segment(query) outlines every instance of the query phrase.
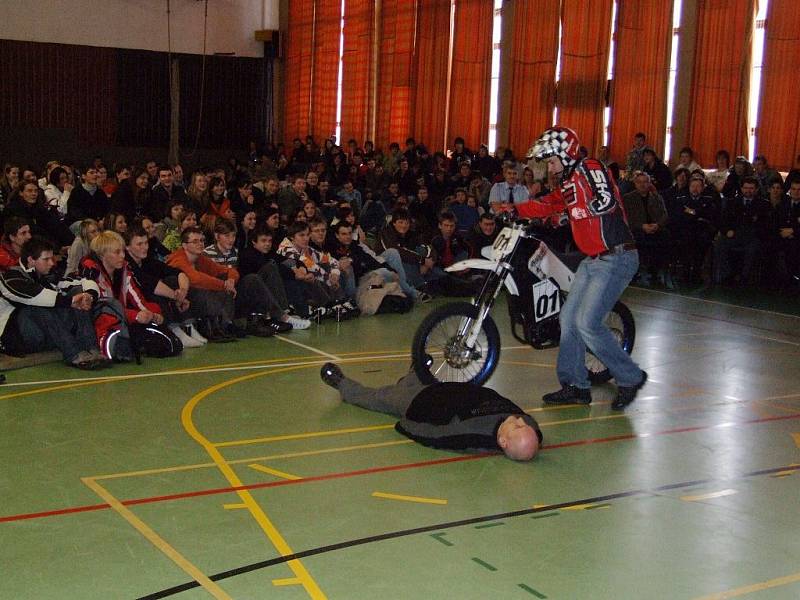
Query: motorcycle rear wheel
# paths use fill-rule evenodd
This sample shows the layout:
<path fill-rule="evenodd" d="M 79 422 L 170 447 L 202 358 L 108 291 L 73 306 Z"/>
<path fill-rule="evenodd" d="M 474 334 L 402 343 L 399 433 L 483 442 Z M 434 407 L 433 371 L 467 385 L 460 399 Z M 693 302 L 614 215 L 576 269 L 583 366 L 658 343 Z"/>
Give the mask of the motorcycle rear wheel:
<path fill-rule="evenodd" d="M 478 307 L 466 302 L 446 304 L 434 310 L 423 320 L 416 332 L 412 345 L 412 355 L 413 367 L 420 381 L 426 384 L 438 382 L 466 382 L 481 385 L 491 377 L 498 363 L 500 352 L 500 336 L 496 325 L 489 315 L 484 319 L 479 336 L 472 348 L 465 347 L 463 338 L 457 332 L 464 325 L 468 325 L 467 330 L 478 315 Z"/>

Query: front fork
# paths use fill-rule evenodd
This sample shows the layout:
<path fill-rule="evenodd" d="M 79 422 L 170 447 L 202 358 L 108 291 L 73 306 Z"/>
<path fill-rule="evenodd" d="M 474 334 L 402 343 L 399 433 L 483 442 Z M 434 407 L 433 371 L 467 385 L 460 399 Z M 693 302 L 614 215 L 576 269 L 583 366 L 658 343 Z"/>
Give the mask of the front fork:
<path fill-rule="evenodd" d="M 458 330 L 458 338 L 464 340 L 463 344 L 465 348 L 473 349 L 481 331 L 483 322 L 488 315 L 503 285 L 505 278 L 509 272 L 507 266 L 500 264 L 498 270 L 489 273 L 479 293 L 473 302 L 473 306 L 477 307 L 477 317 L 473 319 L 469 318 L 463 319 Z"/>

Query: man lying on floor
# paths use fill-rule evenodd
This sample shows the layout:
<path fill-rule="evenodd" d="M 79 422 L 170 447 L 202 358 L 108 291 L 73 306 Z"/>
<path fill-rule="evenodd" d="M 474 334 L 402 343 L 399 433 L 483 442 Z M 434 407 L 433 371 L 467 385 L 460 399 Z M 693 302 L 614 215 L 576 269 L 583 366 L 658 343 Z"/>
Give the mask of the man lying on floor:
<path fill-rule="evenodd" d="M 420 382 L 413 370 L 395 384 L 378 388 L 369 388 L 345 376 L 337 365 L 326 362 L 320 373 L 323 382 L 339 390 L 342 401 L 367 409 L 400 417 L 395 430 L 421 444 L 440 449 L 482 451 L 500 451 L 513 460 L 525 461 L 533 459 L 539 450 L 543 437 L 537 422 L 514 403 L 491 389 L 467 383 L 450 382 L 427 385 Z"/>

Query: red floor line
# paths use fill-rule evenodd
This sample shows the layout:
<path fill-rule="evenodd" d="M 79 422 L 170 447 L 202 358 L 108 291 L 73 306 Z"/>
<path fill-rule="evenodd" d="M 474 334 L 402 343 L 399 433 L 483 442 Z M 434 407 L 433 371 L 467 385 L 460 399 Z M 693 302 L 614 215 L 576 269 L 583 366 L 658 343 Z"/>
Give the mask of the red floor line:
<path fill-rule="evenodd" d="M 123 501 L 122 505 L 129 506 L 153 503 L 249 490 L 262 489 L 352 477 L 371 474 L 412 469 L 480 459 L 498 455 L 495 453 L 464 455 L 426 461 L 370 468 L 352 471 L 333 473 L 294 480 L 282 480 L 235 487 L 216 488 L 159 496 L 148 497 Z M 717 424 L 676 428 L 649 433 L 636 433 L 572 441 L 543 446 L 542 451 L 585 445 L 606 443 L 664 435 L 692 432 L 739 425 L 747 425 L 795 419 L 800 419 L 800 413 L 738 421 L 734 421 Z M 108 504 L 95 504 L 42 512 L 11 515 L 0 518 L 1 523 L 94 511 L 110 508 Z"/>

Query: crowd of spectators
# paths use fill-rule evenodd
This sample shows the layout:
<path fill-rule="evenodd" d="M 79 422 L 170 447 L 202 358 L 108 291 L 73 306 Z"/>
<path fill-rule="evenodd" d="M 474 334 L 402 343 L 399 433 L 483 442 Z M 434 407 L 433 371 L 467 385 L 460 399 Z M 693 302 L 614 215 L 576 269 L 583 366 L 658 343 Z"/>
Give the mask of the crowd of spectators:
<path fill-rule="evenodd" d="M 453 263 L 477 255 L 498 236 L 497 209 L 547 195 L 556 184 L 537 164 L 520 162 L 509 149 L 500 148 L 493 156 L 485 145 L 473 152 L 457 137 L 450 151 L 433 153 L 412 138 L 381 151 L 370 143 L 294 139 L 291 147 L 251 144 L 246 162 L 231 158 L 226 165 L 198 169 L 186 175 L 181 164 L 112 165 L 99 156 L 82 167 L 51 160 L 42 170 L 6 163 L 0 181 L 3 238 L 0 248 L 0 341 L 6 353 L 20 353 L 48 346 L 60 348 L 67 362 L 86 369 L 106 366 L 111 359 L 129 360 L 141 350 L 142 329 L 159 331 L 186 347 L 228 342 L 249 335 L 268 337 L 330 318 L 341 320 L 378 312 L 404 312 L 439 295 L 471 295 L 481 279 L 468 270 L 446 271 Z M 740 155 L 732 163 L 726 151 L 717 152 L 715 169 L 702 170 L 689 147 L 681 150 L 679 162 L 672 171 L 646 142 L 645 134 L 638 134 L 623 166 L 612 161 L 605 146 L 596 154 L 617 180 L 642 259 L 641 284 L 671 286 L 673 276 L 680 273 L 688 283 L 731 284 L 765 282 L 780 288 L 796 288 L 800 271 L 800 164 L 784 178 L 759 155 L 752 164 Z M 567 220 L 558 217 L 543 225 L 551 243 L 558 251 L 573 249 Z M 28 314 L 54 309 L 81 313 L 53 333 Z M 99 353 L 85 346 L 86 314 L 92 318 Z"/>

